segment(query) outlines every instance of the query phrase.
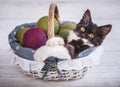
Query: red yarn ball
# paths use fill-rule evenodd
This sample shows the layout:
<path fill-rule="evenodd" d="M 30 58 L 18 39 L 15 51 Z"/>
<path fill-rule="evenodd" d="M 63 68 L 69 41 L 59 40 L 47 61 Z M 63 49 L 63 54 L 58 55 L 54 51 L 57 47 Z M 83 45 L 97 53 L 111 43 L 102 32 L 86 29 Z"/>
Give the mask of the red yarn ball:
<path fill-rule="evenodd" d="M 35 50 L 44 45 L 45 45 L 46 41 L 47 41 L 47 37 L 46 34 L 42 29 L 38 28 L 32 28 L 30 29 L 24 34 L 23 39 L 23 45 L 26 47 L 35 49 Z"/>

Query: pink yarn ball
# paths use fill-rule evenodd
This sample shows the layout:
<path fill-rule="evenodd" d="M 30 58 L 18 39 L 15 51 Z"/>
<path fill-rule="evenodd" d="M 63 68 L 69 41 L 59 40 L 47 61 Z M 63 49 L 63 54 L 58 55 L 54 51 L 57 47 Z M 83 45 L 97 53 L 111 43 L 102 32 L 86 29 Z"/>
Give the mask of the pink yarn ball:
<path fill-rule="evenodd" d="M 23 39 L 23 43 L 24 47 L 32 48 L 36 50 L 37 49 L 42 46 L 45 45 L 46 41 L 47 41 L 47 37 L 46 34 L 42 29 L 38 28 L 32 28 L 28 30 L 24 35 Z"/>

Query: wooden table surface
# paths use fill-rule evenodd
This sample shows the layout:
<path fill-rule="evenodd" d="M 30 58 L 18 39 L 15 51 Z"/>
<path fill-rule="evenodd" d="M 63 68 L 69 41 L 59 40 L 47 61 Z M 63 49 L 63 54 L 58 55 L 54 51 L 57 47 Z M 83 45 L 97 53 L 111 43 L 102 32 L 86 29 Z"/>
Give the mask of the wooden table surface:
<path fill-rule="evenodd" d="M 62 87 L 112 87 L 120 87 L 120 1 L 118 0 L 52 0 L 4 0 L 0 0 L 0 51 L 0 87 Z M 93 21 L 94 22 L 99 25 L 111 24 L 113 25 L 111 33 L 110 33 L 104 41 L 104 43 L 102 44 L 104 48 L 104 52 L 101 58 L 100 63 L 100 64 L 90 69 L 83 79 L 79 80 L 69 81 L 42 81 L 25 75 L 17 69 L 15 65 L 11 64 L 12 57 L 10 55 L 9 57 L 10 48 L 8 42 L 8 35 L 14 28 L 17 25 L 25 23 L 37 22 L 38 19 L 43 16 L 48 14 L 49 5 L 53 2 L 57 3 L 60 14 L 61 20 L 65 21 L 66 20 L 73 21 L 77 23 L 78 23 L 82 16 L 85 10 L 88 8 L 91 10 L 91 13 Z"/>

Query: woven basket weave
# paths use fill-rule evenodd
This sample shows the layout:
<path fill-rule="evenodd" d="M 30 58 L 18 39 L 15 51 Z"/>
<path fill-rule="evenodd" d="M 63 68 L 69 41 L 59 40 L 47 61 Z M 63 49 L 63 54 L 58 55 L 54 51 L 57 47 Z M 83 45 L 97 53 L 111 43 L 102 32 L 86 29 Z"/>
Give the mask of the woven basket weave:
<path fill-rule="evenodd" d="M 77 59 L 69 60 L 62 61 L 57 64 L 57 66 L 59 69 L 61 73 L 61 75 L 58 75 L 57 71 L 52 71 L 48 72 L 44 79 L 45 80 L 64 80 L 79 79 L 83 77 L 89 68 L 89 67 L 99 63 L 100 56 L 102 55 L 103 50 L 102 46 L 98 46 L 100 47 L 92 48 L 88 49 L 80 53 Z M 40 62 L 34 61 L 33 55 L 34 55 L 35 50 L 34 50 L 30 48 L 26 48 L 21 46 L 17 41 L 16 36 L 16 32 L 22 28 L 23 27 L 31 27 L 31 28 L 36 26 L 36 23 L 28 23 L 17 26 L 9 35 L 9 43 L 13 51 L 11 52 L 13 56 L 14 61 L 12 62 L 17 65 L 25 74 L 32 75 L 34 77 L 38 78 L 42 78 L 46 72 L 41 70 L 45 64 L 44 62 Z M 50 6 L 49 12 L 48 29 L 48 39 L 55 37 L 54 30 L 54 18 L 56 18 L 59 23 L 62 24 L 60 20 L 60 19 L 57 6 L 55 3 L 52 3 Z"/>

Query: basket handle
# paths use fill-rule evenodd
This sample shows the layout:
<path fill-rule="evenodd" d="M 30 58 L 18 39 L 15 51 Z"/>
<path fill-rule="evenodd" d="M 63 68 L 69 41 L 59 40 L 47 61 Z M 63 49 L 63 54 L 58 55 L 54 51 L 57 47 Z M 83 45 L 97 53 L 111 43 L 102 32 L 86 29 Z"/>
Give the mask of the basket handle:
<path fill-rule="evenodd" d="M 59 23 L 60 23 L 60 19 L 58 9 L 56 4 L 54 3 L 53 2 L 50 6 L 49 10 L 48 19 L 48 33 L 47 31 L 48 35 L 48 39 L 49 39 L 55 36 L 54 29 L 54 18 L 56 18 L 58 22 Z"/>

